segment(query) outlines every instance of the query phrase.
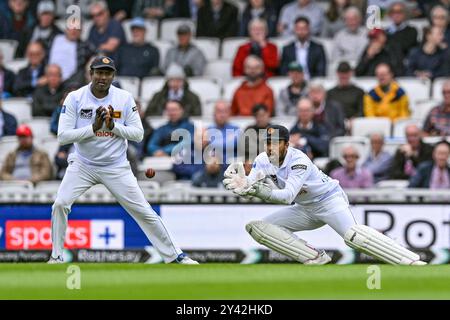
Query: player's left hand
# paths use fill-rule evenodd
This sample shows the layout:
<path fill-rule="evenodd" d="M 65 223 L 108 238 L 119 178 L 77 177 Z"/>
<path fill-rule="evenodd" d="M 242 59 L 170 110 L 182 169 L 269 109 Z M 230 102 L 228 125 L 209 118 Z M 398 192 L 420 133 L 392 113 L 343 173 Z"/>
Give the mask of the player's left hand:
<path fill-rule="evenodd" d="M 114 122 L 113 118 L 114 110 L 112 106 L 110 104 L 107 109 L 107 112 L 105 118 L 105 124 L 108 129 L 111 130 L 114 128 Z"/>

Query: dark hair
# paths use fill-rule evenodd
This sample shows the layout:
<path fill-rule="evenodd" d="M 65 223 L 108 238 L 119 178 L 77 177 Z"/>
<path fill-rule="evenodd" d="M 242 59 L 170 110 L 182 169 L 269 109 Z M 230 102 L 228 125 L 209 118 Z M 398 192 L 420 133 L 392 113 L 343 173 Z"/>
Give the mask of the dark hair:
<path fill-rule="evenodd" d="M 337 5 L 336 2 L 336 0 L 332 0 L 328 10 L 326 13 L 326 17 L 327 17 L 329 21 L 334 22 L 340 18 Z M 347 0 L 345 5 L 344 6 L 344 12 L 346 8 L 350 7 L 350 5 L 351 5 L 349 0 Z"/>
<path fill-rule="evenodd" d="M 305 23 L 309 26 L 310 25 L 310 21 L 307 17 L 303 16 L 300 16 L 296 18 L 294 24 L 295 25 L 300 22 L 304 22 Z"/>
<path fill-rule="evenodd" d="M 254 115 L 258 112 L 262 110 L 266 112 L 270 111 L 269 110 L 268 107 L 264 104 L 257 104 L 252 107 L 252 114 Z"/>
<path fill-rule="evenodd" d="M 386 65 L 389 69 L 392 74 L 396 74 L 394 72 L 393 65 L 391 63 L 387 62 L 382 62 L 378 63 L 375 67 L 376 70 L 380 65 Z"/>
<path fill-rule="evenodd" d="M 433 146 L 433 151 L 436 150 L 436 149 L 438 146 L 443 144 L 448 146 L 449 150 L 450 148 L 450 144 L 446 139 L 442 139 Z"/>
<path fill-rule="evenodd" d="M 165 107 L 170 103 L 174 103 L 178 104 L 184 111 L 184 106 L 182 102 L 180 100 L 170 99 L 166 101 L 165 106 Z"/>

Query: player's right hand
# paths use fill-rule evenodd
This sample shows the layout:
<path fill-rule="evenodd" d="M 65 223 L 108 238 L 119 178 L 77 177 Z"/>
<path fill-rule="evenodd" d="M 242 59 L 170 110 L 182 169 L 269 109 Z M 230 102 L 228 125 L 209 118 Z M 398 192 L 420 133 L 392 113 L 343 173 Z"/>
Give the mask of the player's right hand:
<path fill-rule="evenodd" d="M 101 129 L 103 125 L 104 119 L 105 116 L 107 111 L 106 111 L 104 107 L 99 107 L 98 109 L 97 107 L 95 119 L 93 125 L 93 131 L 95 132 Z"/>

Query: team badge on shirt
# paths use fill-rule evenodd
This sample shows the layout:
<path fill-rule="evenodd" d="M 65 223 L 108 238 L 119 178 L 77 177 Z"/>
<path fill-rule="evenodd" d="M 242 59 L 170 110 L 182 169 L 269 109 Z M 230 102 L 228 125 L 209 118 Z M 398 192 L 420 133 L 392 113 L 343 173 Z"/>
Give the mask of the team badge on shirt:
<path fill-rule="evenodd" d="M 307 166 L 303 164 L 296 164 L 295 166 L 294 164 L 291 168 L 291 170 L 300 169 L 307 170 Z"/>
<path fill-rule="evenodd" d="M 80 118 L 83 119 L 91 119 L 93 115 L 93 109 L 81 109 L 80 114 Z"/>
<path fill-rule="evenodd" d="M 113 118 L 116 119 L 121 118 L 121 111 L 113 111 Z"/>

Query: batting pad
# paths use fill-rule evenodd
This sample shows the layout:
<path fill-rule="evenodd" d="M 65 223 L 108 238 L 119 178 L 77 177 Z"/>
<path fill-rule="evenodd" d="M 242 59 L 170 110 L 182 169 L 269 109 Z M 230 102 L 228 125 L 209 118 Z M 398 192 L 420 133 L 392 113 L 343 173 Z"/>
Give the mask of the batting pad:
<path fill-rule="evenodd" d="M 363 252 L 387 263 L 395 265 L 400 264 L 405 265 L 416 264 L 420 264 L 420 256 L 410 251 L 396 243 L 395 241 L 372 228 L 364 225 L 354 225 L 346 233 L 344 237 L 345 243 L 352 248 Z"/>
<path fill-rule="evenodd" d="M 302 263 L 318 258 L 320 254 L 316 249 L 309 247 L 305 241 L 298 238 L 291 233 L 275 225 L 262 221 L 252 221 L 247 224 L 246 227 L 247 232 L 252 236 L 255 241 L 275 251 L 285 255 Z"/>

